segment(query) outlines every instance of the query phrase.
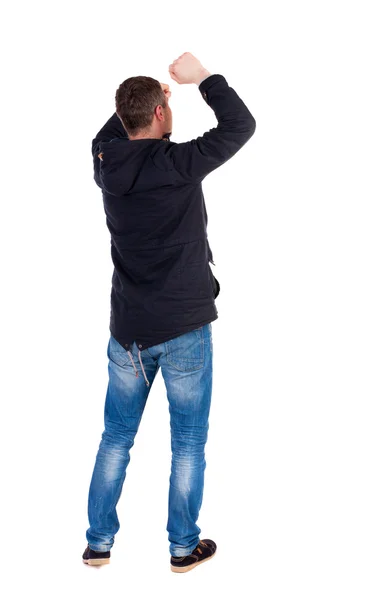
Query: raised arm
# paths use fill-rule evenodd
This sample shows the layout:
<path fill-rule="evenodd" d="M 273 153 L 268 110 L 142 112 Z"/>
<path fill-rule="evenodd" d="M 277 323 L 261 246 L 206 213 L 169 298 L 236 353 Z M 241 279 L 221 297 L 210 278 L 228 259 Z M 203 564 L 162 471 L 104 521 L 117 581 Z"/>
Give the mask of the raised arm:
<path fill-rule="evenodd" d="M 173 143 L 167 148 L 167 155 L 171 160 L 172 166 L 186 178 L 195 181 L 200 181 L 209 173 L 223 164 L 241 149 L 244 144 L 251 138 L 255 131 L 256 122 L 252 114 L 233 88 L 229 86 L 224 76 L 220 74 L 213 74 L 199 79 L 199 72 L 198 61 L 188 52 L 174 62 L 175 75 L 174 79 L 179 83 L 199 83 L 199 90 L 207 104 L 213 109 L 218 122 L 217 127 L 211 129 L 195 139 L 187 142 L 177 144 Z"/>

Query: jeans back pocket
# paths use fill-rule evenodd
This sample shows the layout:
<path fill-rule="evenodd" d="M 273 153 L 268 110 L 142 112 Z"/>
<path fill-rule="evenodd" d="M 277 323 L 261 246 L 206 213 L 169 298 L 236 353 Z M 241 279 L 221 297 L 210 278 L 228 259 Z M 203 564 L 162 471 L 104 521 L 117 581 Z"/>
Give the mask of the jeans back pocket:
<path fill-rule="evenodd" d="M 203 368 L 204 364 L 204 327 L 202 326 L 165 342 L 167 361 L 175 368 L 182 371 L 192 371 Z"/>

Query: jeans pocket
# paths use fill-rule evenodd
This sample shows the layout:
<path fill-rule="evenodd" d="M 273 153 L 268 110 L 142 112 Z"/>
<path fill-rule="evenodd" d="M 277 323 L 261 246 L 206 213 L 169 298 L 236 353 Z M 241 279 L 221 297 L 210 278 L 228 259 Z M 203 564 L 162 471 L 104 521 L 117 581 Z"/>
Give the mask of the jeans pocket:
<path fill-rule="evenodd" d="M 183 371 L 193 371 L 203 368 L 204 364 L 204 326 L 198 328 L 165 342 L 167 359 L 168 363 L 178 370 Z"/>
<path fill-rule="evenodd" d="M 110 336 L 107 351 L 107 355 L 110 360 L 120 366 L 123 367 L 131 361 L 127 352 L 119 342 L 112 336 Z"/>

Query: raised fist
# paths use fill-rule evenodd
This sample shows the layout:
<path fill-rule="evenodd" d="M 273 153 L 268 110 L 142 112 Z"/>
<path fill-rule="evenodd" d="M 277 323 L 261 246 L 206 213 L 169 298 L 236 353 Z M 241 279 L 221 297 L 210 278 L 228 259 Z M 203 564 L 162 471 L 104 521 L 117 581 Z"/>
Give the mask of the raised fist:
<path fill-rule="evenodd" d="M 205 69 L 198 59 L 189 52 L 186 52 L 180 56 L 169 65 L 169 73 L 173 80 L 180 84 L 193 83 L 198 84 L 211 73 Z"/>

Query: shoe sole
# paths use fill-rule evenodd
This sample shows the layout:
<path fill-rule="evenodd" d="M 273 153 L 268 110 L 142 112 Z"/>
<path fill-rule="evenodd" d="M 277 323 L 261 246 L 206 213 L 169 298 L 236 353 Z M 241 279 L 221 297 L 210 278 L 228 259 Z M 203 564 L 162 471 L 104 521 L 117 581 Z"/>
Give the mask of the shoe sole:
<path fill-rule="evenodd" d="M 83 562 L 91 566 L 98 566 L 111 563 L 109 558 L 93 558 L 91 559 L 83 559 Z"/>
<path fill-rule="evenodd" d="M 211 559 L 215 556 L 216 552 L 216 550 L 212 555 L 206 558 L 199 561 L 197 561 L 190 565 L 183 567 L 175 566 L 171 564 L 171 571 L 179 573 L 187 572 Z"/>

